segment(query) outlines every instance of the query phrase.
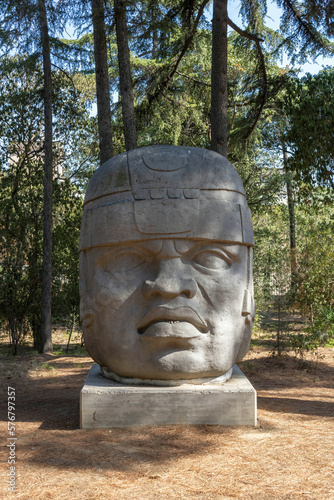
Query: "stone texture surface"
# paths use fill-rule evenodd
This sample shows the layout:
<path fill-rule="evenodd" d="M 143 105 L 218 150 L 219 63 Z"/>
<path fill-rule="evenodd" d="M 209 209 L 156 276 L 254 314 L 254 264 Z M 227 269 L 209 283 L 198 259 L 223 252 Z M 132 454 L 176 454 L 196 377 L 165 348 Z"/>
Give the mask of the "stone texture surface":
<path fill-rule="evenodd" d="M 90 182 L 86 193 L 80 240 L 80 274 L 81 316 L 86 347 L 92 358 L 104 368 L 104 374 L 122 381 L 133 379 L 150 379 L 162 384 L 167 380 L 194 379 L 219 376 L 229 371 L 248 351 L 254 314 L 252 262 L 253 235 L 251 218 L 242 183 L 236 171 L 227 159 L 216 153 L 199 148 L 168 146 L 151 146 L 130 151 L 111 159 L 96 171 Z"/>
<path fill-rule="evenodd" d="M 129 386 L 109 380 L 102 376 L 98 365 L 94 364 L 88 376 L 81 392 L 80 407 L 80 422 L 81 428 L 100 428 L 123 427 L 146 425 L 191 424 L 226 425 L 256 425 L 256 391 L 237 366 L 234 366 L 232 378 L 223 384 L 207 383 L 200 385 L 182 385 L 175 387 Z"/>

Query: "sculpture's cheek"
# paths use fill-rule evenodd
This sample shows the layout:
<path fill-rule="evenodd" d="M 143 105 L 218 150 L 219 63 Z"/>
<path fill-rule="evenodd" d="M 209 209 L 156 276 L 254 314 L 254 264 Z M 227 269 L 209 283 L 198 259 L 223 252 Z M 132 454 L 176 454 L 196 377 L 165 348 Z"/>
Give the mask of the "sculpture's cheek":
<path fill-rule="evenodd" d="M 247 270 L 244 261 L 235 263 L 230 269 L 220 273 L 215 273 L 205 274 L 197 272 L 193 275 L 198 285 L 198 303 L 200 307 L 205 307 L 210 317 L 216 317 L 223 321 L 228 316 L 236 315 L 238 317 L 241 315 L 244 292 L 247 287 Z"/>
<path fill-rule="evenodd" d="M 115 275 L 107 275 L 98 270 L 95 274 L 93 284 L 94 308 L 98 311 L 108 310 L 109 312 L 118 310 L 141 286 L 143 284 L 139 276 L 130 276 L 125 273 L 118 273 Z"/>

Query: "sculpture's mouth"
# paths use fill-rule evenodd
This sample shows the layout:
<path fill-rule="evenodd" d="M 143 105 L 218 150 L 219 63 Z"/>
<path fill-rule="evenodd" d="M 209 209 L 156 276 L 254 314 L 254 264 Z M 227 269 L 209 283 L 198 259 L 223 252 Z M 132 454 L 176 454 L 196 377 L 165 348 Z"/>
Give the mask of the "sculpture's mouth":
<path fill-rule="evenodd" d="M 148 336 L 173 336 L 173 330 L 177 331 L 174 336 L 190 337 L 192 335 L 187 326 L 191 325 L 197 329 L 201 333 L 208 333 L 208 328 L 205 322 L 196 311 L 189 307 L 170 308 L 165 306 L 158 306 L 147 313 L 141 321 L 138 327 L 138 333 Z M 148 331 L 152 325 L 156 325 L 160 326 L 161 323 L 161 327 L 158 332 Z M 184 332 L 180 334 L 180 332 L 184 326 Z M 165 331 L 163 327 L 166 327 Z"/>

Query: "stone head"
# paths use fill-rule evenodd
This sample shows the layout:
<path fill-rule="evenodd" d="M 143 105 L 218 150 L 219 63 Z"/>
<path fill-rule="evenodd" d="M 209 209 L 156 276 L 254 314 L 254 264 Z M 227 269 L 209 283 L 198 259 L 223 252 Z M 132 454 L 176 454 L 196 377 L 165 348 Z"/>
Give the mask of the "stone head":
<path fill-rule="evenodd" d="M 88 186 L 85 198 L 80 240 L 80 274 L 81 316 L 86 347 L 93 359 L 100 364 L 103 374 L 114 379 L 128 382 L 141 381 L 165 384 L 184 381 L 192 382 L 228 374 L 234 363 L 242 359 L 248 351 L 254 314 L 252 263 L 253 234 L 251 217 L 242 183 L 236 171 L 226 158 L 214 152 L 192 147 L 164 146 L 149 146 L 121 154 L 102 165 L 94 174 Z"/>

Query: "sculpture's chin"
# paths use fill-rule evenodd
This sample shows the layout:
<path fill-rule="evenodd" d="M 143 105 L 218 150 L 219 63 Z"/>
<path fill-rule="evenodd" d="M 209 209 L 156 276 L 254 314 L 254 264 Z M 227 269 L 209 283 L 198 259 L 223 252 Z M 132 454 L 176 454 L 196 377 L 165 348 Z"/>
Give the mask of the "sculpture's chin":
<path fill-rule="evenodd" d="M 209 384 L 219 384 L 227 382 L 232 376 L 233 368 L 229 370 L 223 375 L 207 377 L 190 378 L 184 379 L 180 378 L 162 379 L 151 379 L 139 378 L 123 377 L 118 375 L 106 367 L 100 366 L 102 375 L 107 378 L 123 384 L 130 385 L 141 385 L 164 386 L 178 386 L 186 384 L 194 385 Z"/>

